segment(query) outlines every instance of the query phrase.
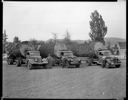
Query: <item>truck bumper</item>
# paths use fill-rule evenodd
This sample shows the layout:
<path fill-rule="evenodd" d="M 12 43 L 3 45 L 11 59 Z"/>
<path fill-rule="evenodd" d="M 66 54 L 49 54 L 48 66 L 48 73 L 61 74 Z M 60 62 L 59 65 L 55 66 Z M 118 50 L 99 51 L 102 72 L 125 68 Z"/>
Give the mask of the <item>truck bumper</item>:
<path fill-rule="evenodd" d="M 39 62 L 41 63 L 37 62 L 34 62 L 30 64 L 39 66 L 43 65 L 47 65 L 49 63 L 43 63 Z"/>
<path fill-rule="evenodd" d="M 111 64 L 110 68 L 114 68 L 118 66 L 122 66 L 121 65 L 120 63 L 113 63 L 115 64 Z"/>
<path fill-rule="evenodd" d="M 74 65 L 81 64 L 81 62 L 70 62 L 71 65 Z"/>

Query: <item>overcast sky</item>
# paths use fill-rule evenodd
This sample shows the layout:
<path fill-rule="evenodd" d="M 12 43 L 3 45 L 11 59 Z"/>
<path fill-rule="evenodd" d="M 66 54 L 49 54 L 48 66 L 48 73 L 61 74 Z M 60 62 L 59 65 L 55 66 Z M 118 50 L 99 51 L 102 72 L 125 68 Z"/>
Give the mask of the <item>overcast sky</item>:
<path fill-rule="evenodd" d="M 75 40 L 77 39 L 82 40 L 86 40 L 90 39 L 89 35 L 88 34 L 90 31 L 90 26 L 89 24 L 91 12 L 95 10 L 97 10 L 102 16 L 108 29 L 106 37 L 113 37 L 126 38 L 126 1 L 123 1 L 119 2 L 4 2 L 3 5 L 3 30 L 5 29 L 7 33 L 8 37 L 8 41 L 13 41 L 14 36 L 18 36 L 21 41 L 26 40 L 32 39 L 34 38 L 38 40 L 47 40 L 53 37 L 52 33 L 57 33 L 58 37 L 59 38 L 63 38 L 67 30 L 70 34 L 71 35 L 71 39 Z"/>

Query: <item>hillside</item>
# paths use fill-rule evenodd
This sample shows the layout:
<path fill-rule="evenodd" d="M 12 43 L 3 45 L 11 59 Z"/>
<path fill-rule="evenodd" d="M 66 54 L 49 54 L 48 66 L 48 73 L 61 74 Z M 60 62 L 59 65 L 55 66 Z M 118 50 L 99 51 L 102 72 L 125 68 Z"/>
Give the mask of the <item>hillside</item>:
<path fill-rule="evenodd" d="M 71 41 L 75 42 L 79 44 L 82 44 L 86 41 L 84 40 L 73 40 Z"/>
<path fill-rule="evenodd" d="M 104 41 L 109 42 L 114 42 L 112 43 L 121 42 L 126 42 L 126 39 L 118 38 L 113 37 L 109 37 L 104 39 L 106 40 Z"/>
<path fill-rule="evenodd" d="M 113 43 L 122 42 L 126 42 L 126 39 L 113 37 L 108 37 L 104 39 L 106 40 L 104 41 Z M 90 39 L 89 40 L 73 40 L 71 41 L 75 42 L 79 44 L 82 44 L 86 41 L 87 43 Z M 64 40 L 62 39 L 57 39 L 57 41 L 62 42 Z M 47 42 L 50 41 L 49 39 Z M 51 38 L 51 40 L 52 40 L 52 39 Z"/>
<path fill-rule="evenodd" d="M 105 37 L 105 42 L 117 43 L 118 42 L 126 42 L 126 39 L 113 37 L 107 37 L 106 39 Z M 80 43 L 84 43 L 86 41 L 83 40 L 81 40 Z M 89 40 L 85 40 L 87 41 Z"/>

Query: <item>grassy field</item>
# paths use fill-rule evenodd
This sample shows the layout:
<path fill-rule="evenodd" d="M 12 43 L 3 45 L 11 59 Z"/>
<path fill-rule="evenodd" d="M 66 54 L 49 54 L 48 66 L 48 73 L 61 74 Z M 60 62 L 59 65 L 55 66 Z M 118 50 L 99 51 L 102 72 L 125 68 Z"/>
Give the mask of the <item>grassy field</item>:
<path fill-rule="evenodd" d="M 81 68 L 64 68 L 64 69 L 57 67 L 52 68 L 54 69 L 39 69 L 27 70 L 26 66 L 21 67 L 17 67 L 14 65 L 9 65 L 8 66 L 6 62 L 3 63 L 3 97 L 12 98 L 81 98 L 90 99 L 95 98 L 93 99 L 103 98 L 107 99 L 116 98 L 121 98 L 126 97 L 126 61 L 122 59 L 122 64 L 121 68 L 108 69 L 104 68 L 104 69 L 99 66 L 92 66 L 88 67 L 82 63 Z"/>

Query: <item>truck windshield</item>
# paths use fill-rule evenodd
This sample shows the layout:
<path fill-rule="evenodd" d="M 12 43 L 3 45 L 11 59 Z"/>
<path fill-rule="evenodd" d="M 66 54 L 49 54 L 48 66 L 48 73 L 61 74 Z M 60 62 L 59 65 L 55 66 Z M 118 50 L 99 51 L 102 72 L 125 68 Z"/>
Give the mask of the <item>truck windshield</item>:
<path fill-rule="evenodd" d="M 40 53 L 36 52 L 38 53 L 33 52 L 35 53 L 30 53 L 30 56 L 40 56 Z"/>
<path fill-rule="evenodd" d="M 73 53 L 67 52 L 63 54 L 65 55 L 63 56 L 73 56 Z"/>
<path fill-rule="evenodd" d="M 108 56 L 112 53 L 108 52 L 103 52 L 104 57 L 105 56 Z"/>

